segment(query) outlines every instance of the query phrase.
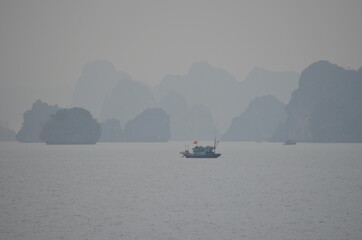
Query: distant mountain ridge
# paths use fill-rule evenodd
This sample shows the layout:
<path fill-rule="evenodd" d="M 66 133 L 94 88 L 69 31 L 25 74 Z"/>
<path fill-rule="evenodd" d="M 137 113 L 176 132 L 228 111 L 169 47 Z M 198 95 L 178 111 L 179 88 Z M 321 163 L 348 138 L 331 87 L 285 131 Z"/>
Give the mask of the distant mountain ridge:
<path fill-rule="evenodd" d="M 112 90 L 109 96 L 106 97 L 103 102 L 102 110 L 100 115 L 100 119 L 118 119 L 122 125 L 126 124 L 130 120 L 132 119 L 143 111 L 148 108 L 154 107 L 155 101 L 151 88 L 147 85 L 137 81 L 131 78 L 124 78 L 119 80 Z"/>
<path fill-rule="evenodd" d="M 191 68 L 187 74 L 183 76 L 168 75 L 159 84 L 155 86 L 154 91 L 156 98 L 161 98 L 171 93 L 175 92 L 183 96 L 189 105 L 197 103 L 206 106 L 210 111 L 215 121 L 218 128 L 222 133 L 230 124 L 231 120 L 245 110 L 250 101 L 258 96 L 273 95 L 281 99 L 286 103 L 289 99 L 291 92 L 297 88 L 298 73 L 292 72 L 272 72 L 260 68 L 256 68 L 248 75 L 244 81 L 239 81 L 234 77 L 223 69 L 212 67 L 205 61 L 192 64 Z"/>
<path fill-rule="evenodd" d="M 278 141 L 293 140 L 299 142 L 362 142 L 362 67 L 358 70 L 348 70 L 327 61 L 318 61 L 307 67 L 300 76 L 298 83 L 294 80 L 299 75 L 293 72 L 272 72 L 259 68 L 254 68 L 242 83 L 224 70 L 210 66 L 207 62 L 199 62 L 192 65 L 188 73 L 183 76 L 167 75 L 153 90 L 147 85 L 133 79 L 127 74 L 116 71 L 112 63 L 104 61 L 95 61 L 87 64 L 74 92 L 73 104 L 88 106 L 100 115 L 97 117 L 104 121 L 102 125 L 104 132 L 102 141 L 150 141 L 185 140 L 210 140 L 221 132 L 225 132 L 223 139 L 234 141 Z M 31 109 L 25 112 L 23 125 L 15 138 L 21 142 L 41 142 L 40 133 L 53 114 L 60 109 L 57 105 L 52 106 L 37 100 Z M 291 92 L 291 98 L 285 108 L 287 112 L 286 120 L 282 122 L 284 107 L 283 102 L 287 101 Z M 158 137 L 154 130 L 158 128 L 165 132 Z M 270 139 L 272 129 L 279 126 Z M 13 132 L 5 131 L 9 136 L 13 136 Z M 141 135 L 148 131 L 150 135 Z M 279 97 L 285 100 L 278 101 Z M 157 121 L 164 124 L 158 125 Z"/>
<path fill-rule="evenodd" d="M 109 119 L 118 119 L 123 126 L 128 121 L 147 108 L 154 106 L 154 98 L 151 88 L 146 84 L 136 81 L 128 73 L 117 71 L 112 63 L 98 60 L 86 63 L 81 76 L 77 82 L 73 95 L 72 106 L 77 107 L 81 107 L 87 109 L 98 119 L 102 121 Z"/>
<path fill-rule="evenodd" d="M 287 114 L 285 110 L 285 105 L 274 96 L 268 95 L 269 96 L 257 97 L 249 104 L 247 108 L 240 116 L 233 119 L 231 125 L 222 137 L 222 140 L 227 141 L 268 141 L 272 136 L 272 135 L 281 123 L 282 123 L 286 120 Z"/>
<path fill-rule="evenodd" d="M 169 117 L 166 112 L 162 109 L 158 108 L 148 108 L 134 118 L 127 122 L 124 128 L 125 141 L 130 142 L 167 142 L 170 138 Z"/>
<path fill-rule="evenodd" d="M 204 61 L 193 63 L 187 74 L 183 76 L 171 75 L 166 76 L 163 80 L 152 89 L 146 84 L 136 81 L 126 73 L 116 71 L 112 63 L 105 61 L 94 61 L 87 63 L 74 91 L 73 106 L 86 108 L 99 120 L 115 119 L 120 121 L 120 126 L 124 125 L 147 108 L 162 107 L 170 115 L 170 126 L 173 134 L 172 139 L 185 140 L 189 138 L 207 139 L 215 137 L 220 132 L 224 132 L 230 124 L 232 119 L 244 111 L 251 100 L 258 96 L 263 96 L 271 94 L 285 101 L 297 86 L 297 73 L 289 72 L 284 73 L 272 72 L 259 68 L 254 69 L 243 82 L 239 81 L 229 73 L 220 68 L 213 67 Z"/>
<path fill-rule="evenodd" d="M 109 119 L 105 121 L 101 123 L 100 122 L 101 128 L 101 136 L 99 141 L 102 142 L 123 142 L 124 140 L 124 136 L 122 128 L 120 124 L 120 121 L 116 119 Z"/>
<path fill-rule="evenodd" d="M 223 129 L 227 123 L 240 112 L 234 109 L 237 108 L 238 97 L 238 92 L 240 92 L 239 82 L 231 75 L 222 69 L 212 67 L 206 62 L 193 63 L 189 71 L 185 76 L 178 76 L 168 75 L 159 84 L 155 86 L 154 90 L 156 97 L 161 98 L 173 92 L 176 92 L 184 97 L 188 105 L 201 104 L 208 108 L 210 111 L 217 124 L 218 129 Z M 225 105 L 228 105 L 228 109 L 225 109 Z"/>
<path fill-rule="evenodd" d="M 289 102 L 291 95 L 292 91 L 296 89 L 298 85 L 299 74 L 295 72 L 290 71 L 284 72 L 277 72 L 271 71 L 258 67 L 256 67 L 248 74 L 242 82 L 242 89 L 248 90 L 242 93 L 246 95 L 251 94 L 246 98 L 251 99 L 257 96 L 262 96 L 271 95 L 276 97 L 285 104 Z"/>
<path fill-rule="evenodd" d="M 81 107 L 87 109 L 98 119 L 101 115 L 104 100 L 111 94 L 114 88 L 118 83 L 121 80 L 125 78 L 132 78 L 126 73 L 117 71 L 112 63 L 108 61 L 97 60 L 97 61 L 88 62 L 84 67 L 82 74 L 76 84 L 73 95 L 72 104 L 73 107 Z"/>
<path fill-rule="evenodd" d="M 208 108 L 201 104 L 194 104 L 191 106 L 189 106 L 183 96 L 177 93 L 171 93 L 160 100 L 157 104 L 157 106 L 163 109 L 167 112 L 170 117 L 170 121 L 171 137 L 172 140 L 188 140 L 192 139 L 205 140 L 209 140 L 214 139 L 215 135 L 219 136 L 216 127 L 214 120 Z"/>

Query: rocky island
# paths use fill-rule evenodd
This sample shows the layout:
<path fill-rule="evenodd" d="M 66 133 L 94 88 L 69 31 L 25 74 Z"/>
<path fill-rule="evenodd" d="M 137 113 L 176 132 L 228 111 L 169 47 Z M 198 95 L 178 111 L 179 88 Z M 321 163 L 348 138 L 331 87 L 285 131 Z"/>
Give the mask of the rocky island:
<path fill-rule="evenodd" d="M 31 109 L 26 111 L 23 115 L 23 124 L 20 130 L 16 136 L 16 140 L 20 142 L 43 142 L 39 137 L 46 122 L 50 120 L 50 115 L 55 113 L 56 111 L 60 109 L 57 105 L 50 105 L 41 101 L 42 100 L 38 100 L 33 104 Z"/>
<path fill-rule="evenodd" d="M 63 109 L 59 110 L 53 115 L 51 115 L 50 119 L 45 125 L 40 135 L 40 139 L 42 139 L 45 143 L 50 144 L 94 144 L 100 139 L 101 133 L 101 129 L 100 125 L 97 120 L 93 118 L 89 111 L 82 108 L 72 108 L 70 109 Z"/>
<path fill-rule="evenodd" d="M 288 115 L 286 122 L 277 130 L 273 137 L 273 140 L 282 141 L 289 139 L 300 142 L 362 142 L 362 67 L 358 71 L 352 70 L 348 70 L 327 61 L 319 61 L 312 64 L 303 71 L 300 77 L 298 89 L 293 92 L 291 99 L 286 108 Z"/>

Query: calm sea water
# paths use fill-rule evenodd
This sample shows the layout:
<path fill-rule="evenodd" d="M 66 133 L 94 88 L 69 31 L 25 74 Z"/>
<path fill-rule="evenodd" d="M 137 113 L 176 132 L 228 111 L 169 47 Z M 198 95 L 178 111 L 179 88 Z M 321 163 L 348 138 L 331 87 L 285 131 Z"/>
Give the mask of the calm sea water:
<path fill-rule="evenodd" d="M 265 239 L 271 240 L 294 239 L 362 239 L 362 144 L 298 144 L 293 147 L 275 143 L 221 142 L 218 149 L 223 155 L 217 159 L 184 159 L 178 153 L 184 149 L 184 142 L 156 143 L 158 144 L 136 143 L 101 143 L 90 146 L 50 146 L 40 144 L 0 143 L 0 240 L 87 239 L 91 240 L 124 239 Z"/>

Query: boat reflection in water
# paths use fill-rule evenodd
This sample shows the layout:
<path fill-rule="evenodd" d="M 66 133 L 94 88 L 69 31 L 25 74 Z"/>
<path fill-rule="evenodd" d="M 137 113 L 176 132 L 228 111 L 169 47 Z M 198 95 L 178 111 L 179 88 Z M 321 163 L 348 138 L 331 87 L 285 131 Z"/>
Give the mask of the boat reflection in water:
<path fill-rule="evenodd" d="M 292 140 L 288 140 L 284 142 L 284 145 L 296 145 L 296 142 Z"/>

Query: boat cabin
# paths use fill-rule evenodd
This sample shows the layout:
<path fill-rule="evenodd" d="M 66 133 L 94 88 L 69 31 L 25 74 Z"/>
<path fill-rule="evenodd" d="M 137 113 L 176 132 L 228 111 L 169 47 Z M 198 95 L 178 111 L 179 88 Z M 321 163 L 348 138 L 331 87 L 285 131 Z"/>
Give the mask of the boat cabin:
<path fill-rule="evenodd" d="M 192 149 L 194 154 L 197 155 L 201 155 L 199 156 L 205 155 L 209 155 L 214 153 L 214 147 L 210 146 L 202 147 L 204 146 L 197 146 L 193 148 Z"/>

